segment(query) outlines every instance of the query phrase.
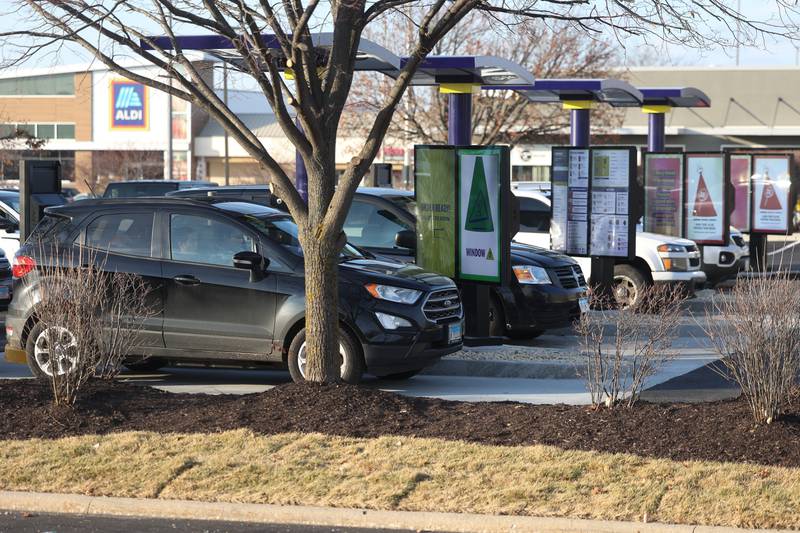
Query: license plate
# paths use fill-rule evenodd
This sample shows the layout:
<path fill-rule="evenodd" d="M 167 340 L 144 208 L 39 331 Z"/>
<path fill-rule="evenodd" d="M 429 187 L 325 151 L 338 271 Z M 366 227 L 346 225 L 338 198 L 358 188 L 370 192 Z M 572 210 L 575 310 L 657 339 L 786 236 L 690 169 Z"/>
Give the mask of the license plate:
<path fill-rule="evenodd" d="M 448 325 L 448 343 L 453 344 L 462 341 L 462 324 L 459 322 L 456 323 L 452 323 Z"/>
<path fill-rule="evenodd" d="M 0 286 L 0 300 L 5 300 L 10 298 L 10 292 L 8 287 L 6 286 Z"/>
<path fill-rule="evenodd" d="M 581 313 L 585 313 L 589 311 L 589 303 L 588 298 L 580 298 L 578 304 L 579 302 L 579 306 Z"/>

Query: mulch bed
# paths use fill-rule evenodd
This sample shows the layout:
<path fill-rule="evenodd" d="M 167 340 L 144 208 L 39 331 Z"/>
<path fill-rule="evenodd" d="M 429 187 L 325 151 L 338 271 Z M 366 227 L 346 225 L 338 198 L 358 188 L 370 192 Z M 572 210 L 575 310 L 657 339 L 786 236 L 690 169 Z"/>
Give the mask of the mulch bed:
<path fill-rule="evenodd" d="M 128 383 L 90 382 L 73 408 L 52 408 L 50 386 L 30 380 L 0 380 L 0 439 L 48 438 L 136 430 L 160 432 L 205 433 L 247 428 L 264 435 L 291 432 L 313 432 L 356 437 L 395 435 L 438 438 L 498 445 L 546 444 L 568 449 L 620 452 L 679 460 L 716 460 L 800 467 L 800 410 L 797 406 L 781 420 L 768 426 L 755 426 L 745 402 L 740 399 L 710 403 L 665 405 L 642 403 L 632 409 L 594 411 L 584 406 L 550 405 L 541 406 L 515 403 L 467 403 L 407 397 L 377 390 L 345 385 L 285 384 L 260 394 L 228 395 L 175 394 Z"/>

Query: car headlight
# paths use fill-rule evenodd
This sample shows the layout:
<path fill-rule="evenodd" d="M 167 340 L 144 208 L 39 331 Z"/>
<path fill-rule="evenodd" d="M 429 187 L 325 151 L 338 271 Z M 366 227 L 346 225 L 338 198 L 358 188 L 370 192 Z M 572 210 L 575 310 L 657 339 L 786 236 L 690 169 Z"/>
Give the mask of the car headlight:
<path fill-rule="evenodd" d="M 550 278 L 545 269 L 541 267 L 529 265 L 514 265 L 513 270 L 517 279 L 520 284 L 548 284 L 552 283 Z"/>
<path fill-rule="evenodd" d="M 658 252 L 667 253 L 687 253 L 685 246 L 673 244 L 662 244 L 657 247 Z"/>
<path fill-rule="evenodd" d="M 418 290 L 371 283 L 364 286 L 374 298 L 405 304 L 414 304 L 423 292 Z"/>
<path fill-rule="evenodd" d="M 401 327 L 412 327 L 412 324 L 408 320 L 401 317 L 379 312 L 376 312 L 375 314 L 378 320 L 383 327 L 388 330 L 393 330 L 397 329 Z"/>

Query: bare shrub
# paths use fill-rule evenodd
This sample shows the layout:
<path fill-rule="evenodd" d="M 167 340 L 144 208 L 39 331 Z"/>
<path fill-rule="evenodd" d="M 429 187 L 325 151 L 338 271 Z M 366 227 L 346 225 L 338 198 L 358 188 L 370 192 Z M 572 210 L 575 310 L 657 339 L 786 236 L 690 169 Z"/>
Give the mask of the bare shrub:
<path fill-rule="evenodd" d="M 718 369 L 724 375 L 728 375 L 740 386 L 757 423 L 771 423 L 783 413 L 789 403 L 800 372 L 800 283 L 791 279 L 787 273 L 738 280 L 725 299 L 714 300 L 712 311 L 707 316 L 705 330 L 717 353 L 721 356 Z"/>
<path fill-rule="evenodd" d="M 680 303 L 684 298 L 683 292 L 673 286 L 658 285 L 645 288 L 635 305 L 618 309 L 591 293 L 593 311 L 583 314 L 576 325 L 586 364 L 579 371 L 590 394 L 592 405 L 596 408 L 604 405 L 609 408 L 620 406 L 632 407 L 638 400 L 647 379 L 656 373 L 675 356 L 672 346 L 680 321 L 681 311 Z"/>
<path fill-rule="evenodd" d="M 154 315 L 156 311 L 147 302 L 148 288 L 141 277 L 135 274 L 105 271 L 106 257 L 104 253 L 81 247 L 65 249 L 39 244 L 37 271 L 22 278 L 38 297 L 34 312 L 42 329 L 41 336 L 35 339 L 37 358 L 52 381 L 55 405 L 70 405 L 74 403 L 82 386 L 92 377 L 111 379 L 117 375 L 125 358 L 140 342 L 141 331 L 146 319 Z"/>

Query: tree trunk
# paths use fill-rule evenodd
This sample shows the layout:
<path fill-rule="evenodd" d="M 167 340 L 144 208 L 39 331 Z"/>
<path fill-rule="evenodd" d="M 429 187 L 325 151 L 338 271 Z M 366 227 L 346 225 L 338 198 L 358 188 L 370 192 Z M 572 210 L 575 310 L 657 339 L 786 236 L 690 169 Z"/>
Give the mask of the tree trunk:
<path fill-rule="evenodd" d="M 341 359 L 339 353 L 338 278 L 338 259 L 339 251 L 335 240 L 322 238 L 307 230 L 308 234 L 302 241 L 305 259 L 306 330 L 306 348 L 307 362 L 305 378 L 310 382 L 332 383 L 340 380 Z"/>

